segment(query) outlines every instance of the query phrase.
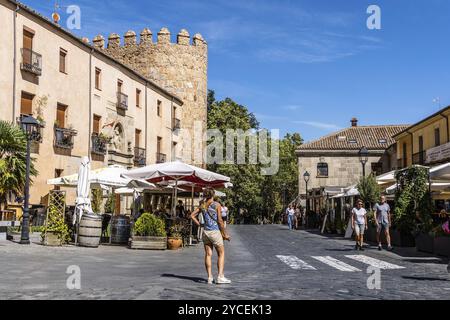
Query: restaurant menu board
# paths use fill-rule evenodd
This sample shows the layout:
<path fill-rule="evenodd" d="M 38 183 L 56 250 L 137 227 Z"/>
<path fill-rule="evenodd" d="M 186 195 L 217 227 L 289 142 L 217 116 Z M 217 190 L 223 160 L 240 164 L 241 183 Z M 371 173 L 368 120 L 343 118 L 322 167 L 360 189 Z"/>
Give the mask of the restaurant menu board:
<path fill-rule="evenodd" d="M 431 163 L 441 161 L 450 158 L 450 143 L 447 143 L 442 145 L 426 150 L 426 161 L 427 163 Z"/>

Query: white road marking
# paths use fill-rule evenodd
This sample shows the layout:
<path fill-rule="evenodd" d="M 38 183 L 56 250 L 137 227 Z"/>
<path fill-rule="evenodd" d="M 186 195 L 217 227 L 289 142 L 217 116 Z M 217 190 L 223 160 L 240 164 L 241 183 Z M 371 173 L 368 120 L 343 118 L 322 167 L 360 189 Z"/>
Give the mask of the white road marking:
<path fill-rule="evenodd" d="M 286 264 L 291 268 L 295 270 L 318 270 L 302 260 L 301 260 L 295 256 L 289 256 L 277 255 L 276 257 Z"/>
<path fill-rule="evenodd" d="M 313 256 L 311 257 L 323 263 L 328 265 L 341 271 L 348 272 L 354 272 L 361 271 L 361 270 L 357 268 L 347 264 L 341 261 L 329 256 Z"/>
<path fill-rule="evenodd" d="M 380 260 L 370 257 L 363 255 L 346 255 L 346 257 L 363 263 L 377 268 L 386 270 L 391 269 L 404 269 L 405 267 L 400 266 L 393 264 Z"/>

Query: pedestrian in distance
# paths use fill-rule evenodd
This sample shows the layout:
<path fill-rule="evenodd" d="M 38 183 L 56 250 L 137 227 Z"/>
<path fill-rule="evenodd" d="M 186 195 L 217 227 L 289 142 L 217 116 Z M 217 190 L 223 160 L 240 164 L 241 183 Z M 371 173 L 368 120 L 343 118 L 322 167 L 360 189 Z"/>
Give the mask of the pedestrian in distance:
<path fill-rule="evenodd" d="M 353 208 L 352 213 L 351 220 L 352 218 L 352 229 L 354 230 L 355 234 L 356 242 L 355 249 L 357 250 L 364 251 L 363 244 L 364 233 L 368 226 L 367 221 L 367 212 L 365 208 L 363 206 L 363 202 L 360 200 L 358 200 L 355 208 Z"/>
<path fill-rule="evenodd" d="M 289 205 L 288 209 L 286 211 L 287 219 L 289 230 L 293 230 L 294 225 L 294 221 L 295 211 L 292 206 L 293 205 Z"/>
<path fill-rule="evenodd" d="M 207 283 L 211 285 L 214 281 L 212 273 L 212 258 L 214 247 L 218 255 L 217 267 L 218 269 L 218 275 L 215 284 L 228 284 L 232 282 L 224 276 L 225 253 L 224 240 L 230 241 L 231 239 L 225 229 L 222 218 L 222 208 L 220 204 L 214 200 L 214 190 L 210 189 L 206 189 L 204 193 L 204 230 L 202 239 L 204 244 L 205 254 L 205 266 L 208 277 Z M 196 216 L 202 211 L 198 209 L 192 213 L 191 218 L 196 225 L 201 225 Z"/>
<path fill-rule="evenodd" d="M 299 230 L 299 225 L 301 225 L 301 214 L 299 206 L 295 205 L 294 209 L 295 211 L 295 226 L 296 230 Z"/>
<path fill-rule="evenodd" d="M 380 196 L 380 202 L 375 205 L 374 210 L 376 214 L 376 218 L 375 221 L 377 230 L 377 234 L 378 250 L 381 251 L 382 249 L 381 237 L 381 233 L 384 231 L 387 243 L 387 247 L 388 251 L 392 251 L 393 249 L 391 245 L 390 231 L 389 231 L 391 224 L 391 216 L 390 207 L 386 200 L 385 196 Z"/>
<path fill-rule="evenodd" d="M 222 218 L 224 225 L 225 229 L 226 228 L 228 219 L 229 211 L 228 207 L 224 204 L 222 207 Z"/>

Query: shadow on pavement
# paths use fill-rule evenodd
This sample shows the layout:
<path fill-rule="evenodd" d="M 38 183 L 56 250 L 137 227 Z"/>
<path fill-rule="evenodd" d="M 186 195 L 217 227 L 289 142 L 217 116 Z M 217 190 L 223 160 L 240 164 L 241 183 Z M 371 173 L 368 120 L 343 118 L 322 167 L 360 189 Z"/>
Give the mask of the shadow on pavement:
<path fill-rule="evenodd" d="M 207 280 L 203 278 L 195 277 L 184 276 L 180 275 L 170 274 L 162 274 L 161 277 L 176 278 L 184 280 L 189 280 L 198 283 L 207 283 Z"/>
<path fill-rule="evenodd" d="M 412 280 L 429 281 L 450 281 L 449 279 L 440 278 L 436 277 L 430 277 L 412 276 L 402 276 L 402 278 Z"/>

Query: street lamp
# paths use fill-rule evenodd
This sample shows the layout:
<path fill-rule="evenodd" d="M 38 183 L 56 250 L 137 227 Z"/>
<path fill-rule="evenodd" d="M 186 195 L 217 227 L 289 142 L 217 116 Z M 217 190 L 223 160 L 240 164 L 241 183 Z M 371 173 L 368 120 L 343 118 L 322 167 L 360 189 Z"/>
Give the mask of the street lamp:
<path fill-rule="evenodd" d="M 29 235 L 29 193 L 30 171 L 30 147 L 31 141 L 40 139 L 39 134 L 39 129 L 41 125 L 38 121 L 31 116 L 26 115 L 21 117 L 20 122 L 21 127 L 26 135 L 27 143 L 26 152 L 26 176 L 24 192 L 24 204 L 22 220 L 21 237 L 20 244 L 30 244 Z"/>
<path fill-rule="evenodd" d="M 308 199 L 308 183 L 310 179 L 310 173 L 307 171 L 306 171 L 303 176 L 306 186 L 306 213 L 308 213 L 309 204 Z"/>
<path fill-rule="evenodd" d="M 363 177 L 365 177 L 365 168 L 366 164 L 368 161 L 369 152 L 366 147 L 362 147 L 359 152 L 359 159 L 362 165 L 363 173 Z"/>

